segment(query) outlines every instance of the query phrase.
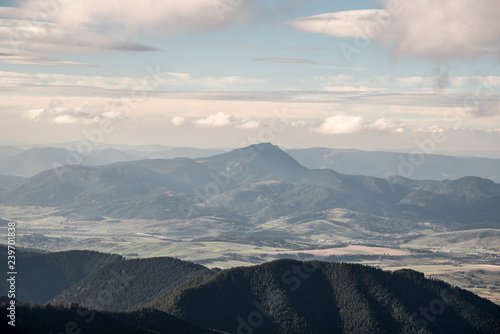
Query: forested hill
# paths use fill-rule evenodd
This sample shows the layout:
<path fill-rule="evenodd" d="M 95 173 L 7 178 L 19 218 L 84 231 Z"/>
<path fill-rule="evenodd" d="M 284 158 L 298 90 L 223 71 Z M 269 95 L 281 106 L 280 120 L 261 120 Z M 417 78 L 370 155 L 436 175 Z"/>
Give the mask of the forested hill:
<path fill-rule="evenodd" d="M 319 262 L 302 262 L 291 260 L 280 260 L 257 266 L 235 268 L 222 271 L 210 277 L 191 282 L 152 302 L 151 306 L 202 326 L 236 333 L 338 333 L 500 333 L 500 307 L 465 290 L 453 288 L 447 283 L 425 278 L 423 274 L 410 270 L 390 272 L 356 264 Z"/>
<path fill-rule="evenodd" d="M 159 258 L 127 260 L 119 256 L 95 252 L 79 251 L 39 254 L 21 251 L 19 258 L 33 266 L 24 268 L 19 278 L 18 290 L 36 292 L 36 288 L 41 290 L 39 298 L 55 293 L 57 284 L 70 286 L 49 304 L 42 306 L 17 305 L 16 314 L 18 325 L 15 333 L 60 333 L 70 321 L 86 333 L 214 333 L 206 328 L 225 333 L 300 333 L 304 334 L 337 333 L 500 333 L 500 307 L 466 290 L 455 288 L 444 282 L 425 278 L 423 274 L 407 269 L 390 272 L 358 264 L 311 261 L 279 260 L 251 267 L 240 267 L 219 271 L 210 270 L 200 265 L 170 258 Z M 80 308 L 75 301 L 101 310 L 94 311 Z M 21 277 L 30 277 L 31 286 L 21 282 Z M 124 313 L 109 312 L 127 309 L 131 311 Z M 6 306 L 0 310 L 5 319 Z M 91 313 L 96 319 L 87 322 Z M 82 275 L 83 279 L 72 283 Z"/>
<path fill-rule="evenodd" d="M 6 320 L 0 322 L 0 332 L 8 334 L 40 334 L 53 333 L 112 334 L 116 333 L 125 334 L 211 334 L 221 333 L 223 332 L 205 329 L 161 311 L 149 309 L 143 309 L 138 311 L 123 313 L 113 313 L 101 311 L 95 311 L 80 307 L 74 303 L 70 308 L 49 305 L 43 306 L 30 306 L 26 304 L 16 306 L 16 327 L 8 325 Z M 2 320 L 6 319 L 7 304 L 0 304 L 0 315 Z"/>
<path fill-rule="evenodd" d="M 128 260 L 119 255 L 90 251 L 79 250 L 48 253 L 36 253 L 24 250 L 17 250 L 17 269 L 23 275 L 19 275 L 16 283 L 18 290 L 17 299 L 21 302 L 33 304 L 38 303 L 43 304 L 49 302 L 74 302 L 97 309 L 112 311 L 125 311 L 161 295 L 193 277 L 213 273 L 210 269 L 197 264 L 168 257 Z M 7 281 L 0 283 L 1 291 L 7 291 Z M 6 258 L 6 247 L 0 245 L 0 253 Z"/>
<path fill-rule="evenodd" d="M 45 303 L 60 293 L 96 270 L 111 263 L 124 259 L 118 255 L 89 251 L 78 250 L 49 253 L 33 252 L 21 249 L 16 249 L 16 263 L 17 271 L 22 274 L 18 275 L 16 284 L 18 292 L 16 298 L 22 302 L 34 304 L 35 303 Z M 0 256 L 7 259 L 7 247 L 0 244 Z M 1 291 L 8 291 L 7 286 L 7 281 L 2 280 L 0 284 Z"/>
<path fill-rule="evenodd" d="M 73 302 L 96 309 L 111 311 L 126 311 L 163 294 L 192 278 L 199 276 L 212 274 L 211 270 L 203 266 L 189 262 L 167 257 L 159 257 L 157 258 L 133 259 L 116 262 L 101 268 L 70 287 L 54 298 L 51 302 Z M 107 291 L 108 297 L 103 299 L 103 291 Z"/>

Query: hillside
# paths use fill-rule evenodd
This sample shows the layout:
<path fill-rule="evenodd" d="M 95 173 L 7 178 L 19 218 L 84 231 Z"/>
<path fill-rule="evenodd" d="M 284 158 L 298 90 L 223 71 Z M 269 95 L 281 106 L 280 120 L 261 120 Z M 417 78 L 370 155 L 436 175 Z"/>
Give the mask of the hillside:
<path fill-rule="evenodd" d="M 464 177 L 457 180 L 446 180 L 419 188 L 414 191 L 401 200 L 401 204 L 405 205 L 409 205 L 423 209 L 427 215 L 436 219 L 443 219 L 456 221 L 466 225 L 472 221 L 481 222 L 481 225 L 476 224 L 475 228 L 483 227 L 490 228 L 497 228 L 500 215 L 500 185 L 490 180 L 473 177 Z"/>
<path fill-rule="evenodd" d="M 10 187 L 14 186 L 20 183 L 25 180 L 25 177 L 17 176 L 5 175 L 1 175 L 0 173 L 0 189 L 6 189 Z"/>
<path fill-rule="evenodd" d="M 68 251 L 52 253 L 36 253 L 18 250 L 16 253 L 17 271 L 22 274 L 18 275 L 16 283 L 17 291 L 16 297 L 19 301 L 29 303 L 45 303 L 63 291 L 93 272 L 106 265 L 120 260 L 122 256 L 101 253 L 90 251 Z M 6 247 L 0 244 L 0 253 L 5 259 L 7 256 Z M 7 291 L 7 281 L 2 280 L 0 284 L 1 291 Z"/>
<path fill-rule="evenodd" d="M 109 311 L 126 311 L 163 294 L 190 279 L 198 276 L 211 274 L 210 270 L 200 265 L 166 257 L 160 258 L 134 259 L 116 262 L 102 267 L 62 292 L 51 301 L 52 303 L 60 301 L 65 303 L 74 302 L 87 307 Z M 108 292 L 110 298 L 103 298 L 103 290 Z"/>
<path fill-rule="evenodd" d="M 500 307 L 465 290 L 453 288 L 444 282 L 426 279 L 423 274 L 410 270 L 390 272 L 355 264 L 318 262 L 302 262 L 291 260 L 279 260 L 253 267 L 242 267 L 225 270 L 213 276 L 188 283 L 172 292 L 153 301 L 150 306 L 203 326 L 234 333 L 256 332 L 263 333 L 447 333 L 498 333 L 500 329 Z"/>
<path fill-rule="evenodd" d="M 181 183 L 170 177 L 156 173 L 148 169 L 132 163 L 118 163 L 97 167 L 75 166 L 66 166 L 43 172 L 23 182 L 6 193 L 5 202 L 14 205 L 22 205 L 26 203 L 33 205 L 59 207 L 73 211 L 78 211 L 91 216 L 104 215 L 119 217 L 142 217 L 164 219 L 168 216 L 165 206 L 168 201 L 172 202 L 172 213 L 176 213 L 176 207 L 179 197 L 172 198 L 169 194 L 173 191 L 180 197 L 184 191 L 192 189 L 187 185 Z"/>
<path fill-rule="evenodd" d="M 200 327 L 160 311 L 147 309 L 125 313 L 114 313 L 90 310 L 74 304 L 69 308 L 59 306 L 55 307 L 50 305 L 42 306 L 31 306 L 25 304 L 16 306 L 16 327 L 9 326 L 5 320 L 1 322 L 0 327 L 1 333 L 24 334 L 57 333 L 86 333 L 101 334 L 118 333 L 151 334 L 155 333 L 168 334 L 209 334 L 222 333 Z M 6 304 L 0 304 L 0 312 L 2 319 L 6 319 L 7 308 Z"/>
<path fill-rule="evenodd" d="M 49 253 L 39 253 L 18 249 L 16 254 L 18 272 L 22 272 L 16 283 L 18 288 L 17 300 L 24 303 L 73 302 L 96 309 L 111 311 L 125 311 L 163 294 L 190 279 L 199 276 L 212 274 L 212 271 L 200 265 L 168 257 L 128 260 L 118 255 L 79 250 Z M 6 257 L 6 246 L 0 245 L 0 253 Z M 0 287 L 7 292 L 7 283 L 1 282 Z"/>

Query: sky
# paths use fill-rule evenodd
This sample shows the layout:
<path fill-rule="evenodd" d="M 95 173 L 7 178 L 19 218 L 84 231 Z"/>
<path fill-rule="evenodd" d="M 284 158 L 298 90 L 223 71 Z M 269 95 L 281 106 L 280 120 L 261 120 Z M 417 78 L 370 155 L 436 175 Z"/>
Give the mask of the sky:
<path fill-rule="evenodd" d="M 357 1 L 335 0 L 142 0 L 32 0 L 10 1 L 0 0 L 0 144 L 43 144 L 92 140 L 97 148 L 101 143 L 206 147 L 241 147 L 260 142 L 270 142 L 285 147 L 321 147 L 434 152 L 449 151 L 499 151 L 500 136 L 500 2 L 496 0 L 361 0 Z"/>

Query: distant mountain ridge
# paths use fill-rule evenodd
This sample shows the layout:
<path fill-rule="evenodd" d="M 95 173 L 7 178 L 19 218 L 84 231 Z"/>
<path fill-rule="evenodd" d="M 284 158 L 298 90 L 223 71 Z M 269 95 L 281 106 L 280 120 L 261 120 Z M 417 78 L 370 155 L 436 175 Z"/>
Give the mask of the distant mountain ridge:
<path fill-rule="evenodd" d="M 455 179 L 466 176 L 475 176 L 490 179 L 498 183 L 500 182 L 500 158 L 486 158 L 467 156 L 457 156 L 433 154 L 417 154 L 377 151 L 366 151 L 350 149 L 338 149 L 317 147 L 304 149 L 289 149 L 283 150 L 302 165 L 310 169 L 329 168 L 343 174 L 365 175 L 385 178 L 391 175 L 398 175 L 419 180 L 429 179 L 434 180 Z M 97 143 L 89 152 L 79 153 L 75 150 L 81 143 L 75 142 L 33 147 L 33 145 L 24 147 L 0 146 L 0 174 L 24 176 L 31 177 L 44 170 L 53 168 L 57 165 L 76 164 L 95 166 L 125 161 L 132 161 L 144 159 L 164 159 L 185 158 L 196 159 L 204 157 L 209 157 L 231 151 L 229 149 L 207 148 L 175 147 L 156 145 L 131 146 L 127 145 L 114 145 Z"/>
<path fill-rule="evenodd" d="M 144 157 L 131 155 L 114 149 L 96 150 L 92 150 L 83 154 L 65 149 L 61 148 L 49 148 L 33 148 L 15 155 L 11 156 L 0 161 L 0 174 L 23 176 L 31 177 L 43 171 L 55 168 L 59 166 L 76 164 L 81 165 L 103 165 L 115 162 L 124 161 L 130 161 L 142 159 Z"/>
<path fill-rule="evenodd" d="M 500 159 L 472 157 L 461 157 L 433 154 L 426 154 L 416 149 L 416 154 L 392 152 L 323 148 L 318 147 L 305 149 L 289 149 L 285 151 L 304 166 L 311 169 L 326 168 L 335 170 L 340 173 L 372 176 L 385 178 L 391 175 L 398 175 L 413 179 L 422 180 L 428 179 L 433 180 L 456 179 L 467 176 L 475 176 L 490 179 L 500 184 Z"/>
<path fill-rule="evenodd" d="M 66 165 L 72 165 L 95 166 L 121 162 L 140 160 L 149 158 L 153 159 L 171 159 L 179 157 L 196 158 L 215 155 L 226 151 L 218 149 L 176 148 L 168 148 L 161 146 L 140 146 L 135 149 L 130 149 L 126 146 L 121 150 L 105 145 L 101 148 L 100 145 L 95 146 L 90 146 L 90 151 L 85 145 L 85 150 L 81 153 L 75 149 L 79 147 L 77 142 L 76 145 L 71 146 L 67 145 L 62 147 L 37 147 L 29 148 L 24 151 L 17 148 L 6 146 L 0 146 L 0 174 L 16 176 L 31 177 L 43 171 Z"/>
<path fill-rule="evenodd" d="M 267 143 L 255 145 L 206 158 L 193 160 L 188 158 L 145 160 L 116 163 L 97 167 L 67 166 L 43 172 L 15 186 L 0 193 L 0 200 L 9 205 L 32 205 L 58 207 L 68 214 L 107 216 L 117 218 L 140 218 L 161 220 L 213 216 L 246 221 L 250 223 L 300 214 L 318 215 L 334 208 L 341 208 L 388 217 L 410 219 L 435 219 L 463 224 L 462 228 L 497 227 L 500 221 L 500 184 L 476 177 L 466 177 L 455 180 L 439 181 L 417 181 L 398 177 L 378 178 L 371 176 L 346 175 L 327 169 L 310 170 L 301 165 L 278 147 Z M 187 207 L 190 211 L 188 217 L 182 209 Z"/>

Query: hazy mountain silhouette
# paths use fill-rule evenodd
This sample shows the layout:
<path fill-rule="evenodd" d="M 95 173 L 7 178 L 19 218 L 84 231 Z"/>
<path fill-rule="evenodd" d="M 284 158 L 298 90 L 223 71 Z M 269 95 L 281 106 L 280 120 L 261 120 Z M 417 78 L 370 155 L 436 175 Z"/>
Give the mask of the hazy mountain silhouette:
<path fill-rule="evenodd" d="M 81 165 L 103 165 L 123 161 L 130 161 L 142 159 L 142 157 L 128 154 L 114 149 L 96 150 L 92 150 L 83 154 L 65 149 L 61 148 L 45 147 L 43 148 L 32 148 L 28 150 L 4 159 L 0 161 L 0 174 L 23 176 L 31 177 L 43 171 L 55 168 L 59 166 L 76 164 Z"/>
<path fill-rule="evenodd" d="M 310 169 L 323 168 L 333 169 L 340 173 L 385 177 L 389 175 L 399 175 L 420 180 L 430 179 L 434 180 L 455 179 L 466 176 L 476 176 L 490 179 L 496 182 L 500 182 L 500 159 L 469 157 L 461 157 L 433 154 L 414 155 L 407 153 L 390 152 L 324 148 L 308 148 L 304 149 L 291 149 L 285 151 L 303 165 Z M 417 161 L 418 165 L 412 164 L 413 161 Z"/>
<path fill-rule="evenodd" d="M 59 207 L 67 214 L 73 213 L 92 217 L 99 215 L 120 218 L 141 218 L 162 220 L 185 217 L 180 207 L 188 205 L 197 209 L 193 215 L 212 215 L 230 219 L 240 219 L 252 222 L 300 214 L 317 214 L 335 208 L 344 208 L 355 211 L 387 217 L 411 219 L 432 219 L 463 223 L 462 228 L 496 227 L 500 220 L 500 185 L 486 179 L 471 177 L 442 181 L 417 181 L 401 177 L 379 178 L 371 176 L 348 175 L 327 169 L 308 170 L 276 146 L 269 144 L 259 144 L 206 158 L 193 160 L 186 158 L 145 160 L 90 167 L 78 166 L 67 166 L 41 173 L 3 192 L 0 198 L 6 205 L 33 205 Z"/>

